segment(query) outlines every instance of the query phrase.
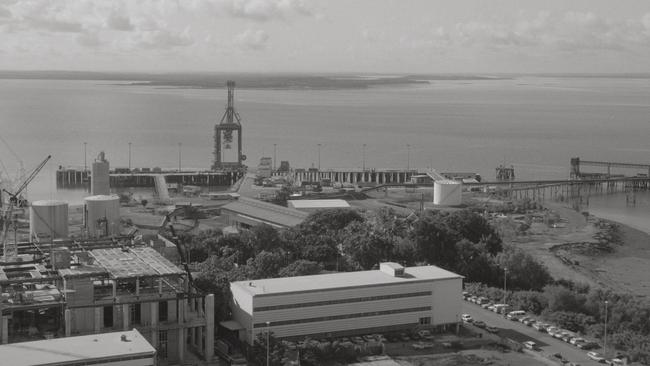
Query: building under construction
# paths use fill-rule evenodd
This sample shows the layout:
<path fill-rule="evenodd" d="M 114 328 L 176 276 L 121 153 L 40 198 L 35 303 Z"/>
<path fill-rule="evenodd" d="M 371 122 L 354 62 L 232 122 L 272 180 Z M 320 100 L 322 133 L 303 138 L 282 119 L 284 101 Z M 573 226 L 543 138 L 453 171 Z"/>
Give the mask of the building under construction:
<path fill-rule="evenodd" d="M 157 349 L 158 365 L 184 363 L 190 352 L 210 361 L 213 356 L 214 328 L 214 295 L 199 294 L 191 285 L 188 274 L 160 254 L 165 246 L 173 245 L 157 238 L 158 246 L 135 241 L 132 237 L 114 237 L 85 240 L 61 240 L 48 243 L 18 243 L 15 261 L 0 265 L 1 321 L 0 339 L 3 344 L 35 340 L 136 329 Z"/>

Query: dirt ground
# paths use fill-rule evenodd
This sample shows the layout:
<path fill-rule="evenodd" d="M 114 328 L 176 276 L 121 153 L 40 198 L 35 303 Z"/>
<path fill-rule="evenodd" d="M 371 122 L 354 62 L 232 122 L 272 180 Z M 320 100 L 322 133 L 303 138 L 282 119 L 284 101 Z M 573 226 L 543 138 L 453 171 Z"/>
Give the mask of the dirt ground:
<path fill-rule="evenodd" d="M 394 361 L 403 366 L 476 366 L 481 365 L 510 366 L 520 365 L 535 366 L 540 366 L 555 365 L 554 363 L 541 357 L 535 357 L 525 353 L 511 352 L 504 353 L 496 350 L 468 350 L 450 354 L 414 356 L 396 357 Z"/>

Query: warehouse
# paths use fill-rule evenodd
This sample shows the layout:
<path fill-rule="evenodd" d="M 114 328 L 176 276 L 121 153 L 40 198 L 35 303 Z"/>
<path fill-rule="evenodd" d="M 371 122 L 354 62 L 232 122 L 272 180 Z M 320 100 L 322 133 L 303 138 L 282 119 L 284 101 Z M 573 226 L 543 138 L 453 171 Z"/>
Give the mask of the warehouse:
<path fill-rule="evenodd" d="M 340 273 L 232 282 L 230 287 L 233 295 L 232 306 L 233 320 L 240 326 L 229 329 L 239 328 L 239 338 L 249 343 L 257 334 L 269 331 L 278 337 L 301 338 L 308 335 L 315 337 L 334 337 L 409 329 L 418 326 L 433 327 L 458 324 L 462 289 L 462 276 L 433 266 L 403 267 L 396 263 L 381 263 L 379 270 Z"/>

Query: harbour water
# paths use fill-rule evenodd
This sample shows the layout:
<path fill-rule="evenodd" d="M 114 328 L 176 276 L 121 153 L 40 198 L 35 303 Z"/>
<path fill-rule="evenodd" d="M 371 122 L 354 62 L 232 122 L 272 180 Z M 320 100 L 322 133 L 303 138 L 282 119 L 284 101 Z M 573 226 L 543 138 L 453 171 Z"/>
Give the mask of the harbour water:
<path fill-rule="evenodd" d="M 518 179 L 548 179 L 569 177 L 569 158 L 576 156 L 591 160 L 647 163 L 650 152 L 646 141 L 650 133 L 650 84 L 647 79 L 623 78 L 596 78 L 520 76 L 506 79 L 484 80 L 433 80 L 428 84 L 374 87 L 366 89 L 315 90 L 240 89 L 236 90 L 236 106 L 243 120 L 244 153 L 249 157 L 247 164 L 255 166 L 261 156 L 273 156 L 275 143 L 277 160 L 289 160 L 293 167 L 318 167 L 319 143 L 321 168 L 349 168 L 362 166 L 364 143 L 366 168 L 434 168 L 438 170 L 475 171 L 487 179 L 494 179 L 494 168 L 500 164 L 513 165 Z M 226 90 L 128 86 L 124 82 L 64 80 L 0 80 L 0 133 L 29 171 L 50 153 L 54 157 L 29 188 L 29 199 L 60 199 L 80 202 L 83 192 L 56 190 L 54 175 L 59 166 L 84 166 L 84 142 L 88 143 L 85 163 L 89 164 L 100 151 L 105 151 L 112 167 L 128 167 L 128 142 L 132 144 L 131 163 L 133 167 L 177 167 L 188 168 L 208 169 L 212 161 L 213 127 L 221 118 L 225 105 Z M 18 161 L 4 144 L 0 144 L 0 158 L 6 168 L 2 175 L 16 176 Z M 615 214 L 619 202 L 615 196 L 601 201 L 591 200 L 592 212 L 599 205 Z M 619 215 L 635 217 L 649 208 L 637 203 L 637 208 L 623 210 Z M 224 158 L 235 160 L 231 150 Z"/>

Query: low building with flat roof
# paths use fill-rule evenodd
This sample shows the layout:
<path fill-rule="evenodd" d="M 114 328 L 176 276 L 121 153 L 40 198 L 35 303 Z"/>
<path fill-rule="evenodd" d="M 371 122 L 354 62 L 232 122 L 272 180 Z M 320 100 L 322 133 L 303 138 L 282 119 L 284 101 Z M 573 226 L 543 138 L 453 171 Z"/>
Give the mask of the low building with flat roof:
<path fill-rule="evenodd" d="M 302 211 L 265 202 L 245 197 L 241 197 L 221 207 L 221 213 L 227 217 L 229 225 L 247 228 L 264 223 L 279 229 L 292 227 L 300 224 L 307 218 L 308 214 Z"/>
<path fill-rule="evenodd" d="M 230 286 L 233 296 L 231 306 L 234 320 L 240 325 L 239 337 L 250 344 L 257 334 L 270 331 L 279 338 L 333 337 L 401 330 L 418 326 L 435 327 L 458 324 L 462 293 L 462 276 L 434 266 L 403 267 L 396 263 L 381 263 L 378 270 L 362 271 L 232 282 Z"/>
<path fill-rule="evenodd" d="M 350 206 L 347 201 L 340 199 L 324 199 L 320 200 L 288 200 L 288 207 L 307 212 L 312 212 L 318 210 L 327 209 L 350 208 Z"/>
<path fill-rule="evenodd" d="M 80 366 L 90 365 L 123 366 L 151 366 L 155 365 L 156 349 L 134 328 L 133 330 L 72 337 L 50 339 L 27 342 L 0 345 L 0 358 L 3 364 L 14 366 Z"/>

